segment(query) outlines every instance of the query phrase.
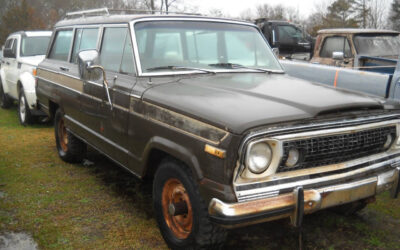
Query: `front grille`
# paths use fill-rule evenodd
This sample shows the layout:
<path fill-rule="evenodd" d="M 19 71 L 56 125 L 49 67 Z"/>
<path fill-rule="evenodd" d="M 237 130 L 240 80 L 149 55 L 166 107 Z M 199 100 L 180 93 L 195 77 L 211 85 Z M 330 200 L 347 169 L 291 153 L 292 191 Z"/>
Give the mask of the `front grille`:
<path fill-rule="evenodd" d="M 281 163 L 278 169 L 278 172 L 282 172 L 308 168 L 339 163 L 378 153 L 384 152 L 385 150 L 384 145 L 387 140 L 388 134 L 392 135 L 393 140 L 396 136 L 396 126 L 391 126 L 389 127 L 383 127 L 365 130 L 352 133 L 347 133 L 331 135 L 284 142 L 283 145 L 283 155 Z M 301 155 L 299 163 L 293 167 L 290 168 L 285 166 L 289 151 L 292 147 L 298 149 Z"/>

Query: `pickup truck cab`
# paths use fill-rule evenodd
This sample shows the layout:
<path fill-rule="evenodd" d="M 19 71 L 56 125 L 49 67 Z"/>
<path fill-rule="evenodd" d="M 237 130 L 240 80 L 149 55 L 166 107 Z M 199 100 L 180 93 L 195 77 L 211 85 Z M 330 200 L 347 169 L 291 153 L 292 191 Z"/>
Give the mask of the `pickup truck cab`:
<path fill-rule="evenodd" d="M 298 26 L 293 23 L 287 21 L 279 20 L 268 20 L 265 18 L 260 18 L 255 20 L 255 23 L 261 30 L 271 47 L 278 49 L 280 57 L 290 58 L 294 59 L 307 60 L 307 61 L 311 59 L 314 47 L 314 39 L 307 33 Z"/>
<path fill-rule="evenodd" d="M 334 66 L 358 69 L 366 71 L 369 71 L 393 74 L 400 52 L 400 41 L 399 32 L 395 31 L 387 30 L 357 29 L 325 29 L 318 32 L 314 51 L 314 55 L 311 60 L 311 63 L 315 63 Z"/>
<path fill-rule="evenodd" d="M 8 109 L 14 100 L 18 100 L 18 110 L 20 123 L 24 125 L 33 122 L 35 116 L 43 116 L 45 114 L 37 109 L 35 89 L 35 78 L 37 65 L 44 59 L 51 36 L 51 31 L 22 31 L 11 34 L 6 40 L 3 52 L 3 57 L 1 61 L 0 78 L 0 106 Z"/>
<path fill-rule="evenodd" d="M 362 208 L 378 193 L 389 190 L 394 198 L 399 193 L 400 159 L 400 114 L 397 106 L 386 105 L 383 99 L 374 98 L 301 80 L 287 76 L 257 26 L 243 21 L 186 15 L 111 15 L 105 10 L 74 12 L 56 24 L 48 53 L 37 69 L 37 93 L 41 110 L 54 117 L 57 152 L 62 159 L 69 162 L 80 162 L 85 154 L 86 145 L 90 145 L 139 178 L 152 181 L 154 210 L 161 233 L 168 245 L 175 249 L 209 248 L 219 246 L 224 242 L 227 228 L 237 227 L 290 217 L 294 226 L 301 226 L 303 215 L 334 206 L 343 206 L 353 212 Z"/>

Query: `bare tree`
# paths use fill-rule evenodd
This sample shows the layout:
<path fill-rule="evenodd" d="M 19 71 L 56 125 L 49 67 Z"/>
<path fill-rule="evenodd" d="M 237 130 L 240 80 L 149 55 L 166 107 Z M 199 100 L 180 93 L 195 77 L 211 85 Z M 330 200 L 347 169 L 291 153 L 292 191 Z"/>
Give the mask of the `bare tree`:
<path fill-rule="evenodd" d="M 389 0 L 371 0 L 370 5 L 369 4 L 370 11 L 368 19 L 368 26 L 369 28 L 382 29 L 387 27 L 388 25 L 387 21 L 388 17 L 388 12 Z"/>

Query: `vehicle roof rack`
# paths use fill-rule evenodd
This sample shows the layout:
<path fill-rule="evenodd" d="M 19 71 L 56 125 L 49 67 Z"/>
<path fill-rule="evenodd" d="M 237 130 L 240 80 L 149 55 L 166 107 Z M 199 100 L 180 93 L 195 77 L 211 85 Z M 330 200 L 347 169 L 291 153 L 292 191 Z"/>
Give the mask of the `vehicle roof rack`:
<path fill-rule="evenodd" d="M 106 8 L 92 9 L 79 11 L 71 12 L 66 13 L 65 18 L 65 19 L 92 16 L 101 16 L 115 14 L 173 14 L 192 15 L 199 16 L 202 14 L 198 13 L 174 12 L 169 11 L 167 12 L 161 10 L 157 10 L 135 9 L 109 9 L 105 7 Z"/>

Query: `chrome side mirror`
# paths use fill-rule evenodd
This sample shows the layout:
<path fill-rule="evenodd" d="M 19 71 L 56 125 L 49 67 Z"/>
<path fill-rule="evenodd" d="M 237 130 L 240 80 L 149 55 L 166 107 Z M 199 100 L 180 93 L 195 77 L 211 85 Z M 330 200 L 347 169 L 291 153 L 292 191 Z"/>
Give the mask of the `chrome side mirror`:
<path fill-rule="evenodd" d="M 344 60 L 344 53 L 342 52 L 333 52 L 332 55 L 332 59 L 337 60 Z"/>
<path fill-rule="evenodd" d="M 85 81 L 96 81 L 101 79 L 102 76 L 103 80 L 103 87 L 104 87 L 108 102 L 109 102 L 111 111 L 113 109 L 113 105 L 110 96 L 109 89 L 109 85 L 106 79 L 106 75 L 105 71 L 103 67 L 99 65 L 97 65 L 98 61 L 98 54 L 97 50 L 85 50 L 78 53 L 78 66 L 80 78 Z"/>
<path fill-rule="evenodd" d="M 92 67 L 97 64 L 98 60 L 98 52 L 95 50 L 85 50 L 78 53 L 78 64 L 79 74 L 81 78 L 82 79 L 86 81 L 96 81 L 100 79 L 103 74 L 103 73 L 100 68 L 96 67 Z"/>

